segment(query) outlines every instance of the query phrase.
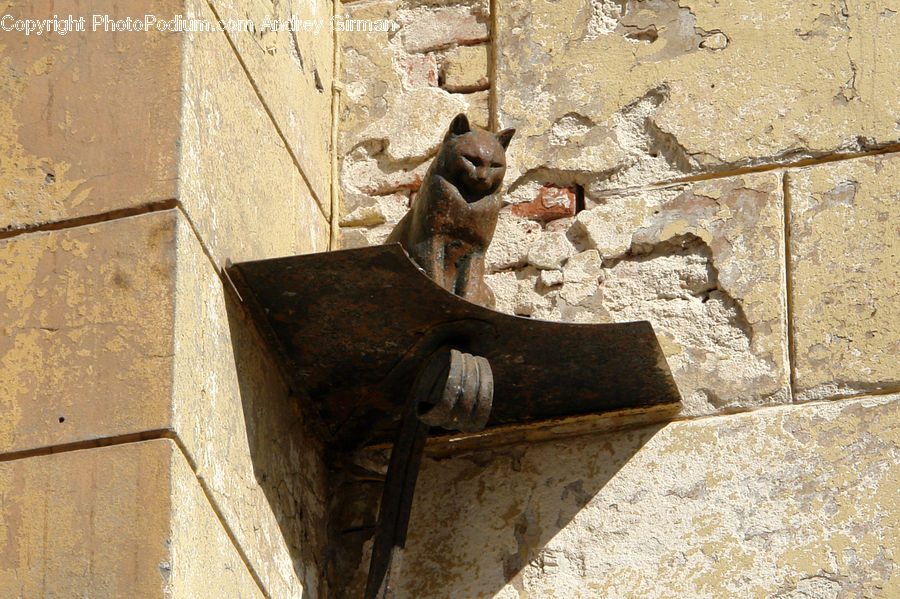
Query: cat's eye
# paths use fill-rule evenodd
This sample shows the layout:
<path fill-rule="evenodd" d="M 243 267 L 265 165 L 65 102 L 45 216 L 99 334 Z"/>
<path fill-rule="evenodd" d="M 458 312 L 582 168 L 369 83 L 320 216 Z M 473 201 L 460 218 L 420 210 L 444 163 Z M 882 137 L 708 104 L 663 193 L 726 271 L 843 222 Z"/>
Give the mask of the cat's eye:
<path fill-rule="evenodd" d="M 464 155 L 462 157 L 469 163 L 473 166 L 477 166 L 476 160 L 478 160 L 476 158 Z"/>
<path fill-rule="evenodd" d="M 499 168 L 503 166 L 503 164 L 496 162 L 492 162 L 491 167 L 494 168 Z"/>

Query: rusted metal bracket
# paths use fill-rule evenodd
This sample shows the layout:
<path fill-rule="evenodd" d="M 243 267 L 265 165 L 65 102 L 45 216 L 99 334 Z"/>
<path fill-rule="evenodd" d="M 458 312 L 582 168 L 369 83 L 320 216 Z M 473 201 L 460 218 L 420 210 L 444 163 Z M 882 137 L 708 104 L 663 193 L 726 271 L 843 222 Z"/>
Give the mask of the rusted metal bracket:
<path fill-rule="evenodd" d="M 393 447 L 379 515 L 365 599 L 388 599 L 402 555 L 422 451 L 430 431 L 476 431 L 570 416 L 676 404 L 680 397 L 650 323 L 576 324 L 539 321 L 507 315 L 467 302 L 435 284 L 410 259 L 398 244 L 241 263 L 227 268 L 227 272 L 270 344 L 279 352 L 293 383 L 307 393 L 324 427 L 328 449 L 338 455 L 372 443 L 392 442 Z"/>

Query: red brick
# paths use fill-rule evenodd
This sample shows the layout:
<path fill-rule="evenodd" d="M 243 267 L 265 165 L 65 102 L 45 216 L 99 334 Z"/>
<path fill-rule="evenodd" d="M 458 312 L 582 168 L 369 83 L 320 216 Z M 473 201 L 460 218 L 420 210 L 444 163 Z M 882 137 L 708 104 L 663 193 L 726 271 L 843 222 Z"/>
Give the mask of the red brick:
<path fill-rule="evenodd" d="M 576 207 L 576 191 L 574 187 L 563 187 L 550 184 L 546 184 L 539 190 L 537 198 L 531 201 L 517 204 L 512 207 L 513 214 L 536 221 L 547 222 L 575 215 Z"/>

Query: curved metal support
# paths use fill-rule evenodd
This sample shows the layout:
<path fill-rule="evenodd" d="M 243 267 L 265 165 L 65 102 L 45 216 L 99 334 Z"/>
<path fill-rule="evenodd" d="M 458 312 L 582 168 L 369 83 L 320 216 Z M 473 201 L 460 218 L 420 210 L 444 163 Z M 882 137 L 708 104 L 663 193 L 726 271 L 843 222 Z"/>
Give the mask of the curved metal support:
<path fill-rule="evenodd" d="M 380 507 L 365 595 L 365 599 L 387 599 L 393 596 L 393 588 L 405 544 L 416 481 L 424 447 L 430 426 L 476 433 L 484 428 L 489 418 L 493 397 L 493 379 L 490 365 L 486 358 L 462 352 L 449 346 L 443 346 L 428 357 L 420 368 L 407 398 L 399 432 L 393 447 Z"/>
<path fill-rule="evenodd" d="M 490 360 L 496 395 L 486 428 L 529 423 L 577 415 L 678 403 L 680 396 L 649 322 L 590 324 L 547 322 L 504 314 L 471 303 L 442 288 L 418 269 L 398 244 L 247 262 L 226 270 L 272 344 L 281 354 L 296 387 L 306 392 L 330 435 L 328 445 L 338 451 L 353 450 L 365 443 L 378 443 L 392 439 L 412 378 L 422 359 L 410 362 L 409 376 L 387 376 L 412 352 L 432 353 L 420 343 L 439 327 L 449 334 L 432 337 L 441 342 Z"/>
<path fill-rule="evenodd" d="M 391 597 L 392 579 L 404 546 L 415 482 L 430 426 L 467 432 L 626 409 L 678 404 L 680 396 L 650 322 L 579 324 L 540 321 L 503 314 L 466 301 L 429 279 L 398 244 L 247 262 L 225 269 L 268 342 L 278 352 L 301 397 L 308 397 L 329 454 L 340 456 L 369 443 L 395 441 L 380 509 L 366 599 Z"/>

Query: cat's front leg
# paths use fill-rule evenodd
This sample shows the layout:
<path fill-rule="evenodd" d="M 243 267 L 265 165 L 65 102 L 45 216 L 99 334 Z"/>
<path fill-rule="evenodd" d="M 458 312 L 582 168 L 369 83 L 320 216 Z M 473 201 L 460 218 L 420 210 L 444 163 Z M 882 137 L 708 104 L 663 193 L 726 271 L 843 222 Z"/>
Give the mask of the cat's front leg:
<path fill-rule="evenodd" d="M 439 285 L 447 290 L 452 291 L 452 277 L 448 277 L 446 269 L 446 256 L 445 245 L 439 235 L 433 235 L 418 244 L 415 258 L 415 262 L 424 270 L 426 275 L 433 280 Z"/>
<path fill-rule="evenodd" d="M 454 284 L 455 292 L 469 301 L 491 308 L 495 306 L 495 298 L 491 289 L 484 281 L 484 256 L 481 252 L 468 255 L 458 264 Z"/>

